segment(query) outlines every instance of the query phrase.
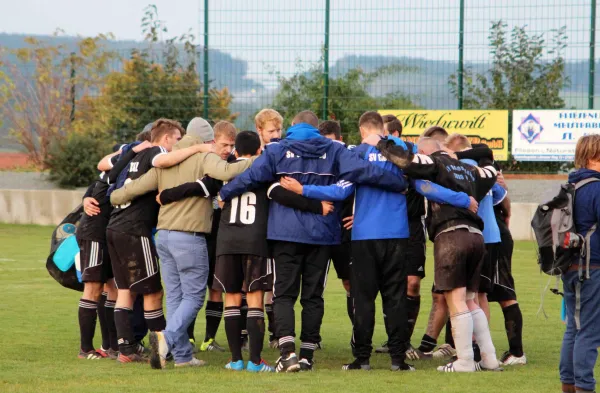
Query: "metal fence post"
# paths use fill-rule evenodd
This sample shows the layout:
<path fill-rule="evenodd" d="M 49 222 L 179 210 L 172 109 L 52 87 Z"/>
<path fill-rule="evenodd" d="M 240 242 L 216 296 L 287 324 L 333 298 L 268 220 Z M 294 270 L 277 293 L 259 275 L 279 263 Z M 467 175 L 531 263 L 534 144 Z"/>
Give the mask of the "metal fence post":
<path fill-rule="evenodd" d="M 460 0 L 459 7 L 460 7 L 459 14 L 459 43 L 458 66 L 458 76 L 457 80 L 458 84 L 458 109 L 463 109 L 463 84 L 464 62 L 463 56 L 464 52 L 464 0 Z"/>
<path fill-rule="evenodd" d="M 204 0 L 204 59 L 203 74 L 204 78 L 203 87 L 203 115 L 204 119 L 209 120 L 209 69 L 208 71 L 209 63 L 209 48 L 208 50 L 209 40 L 209 0 Z"/>
<path fill-rule="evenodd" d="M 596 18 L 596 0 L 591 0 L 591 11 L 590 34 L 589 64 L 589 71 L 588 94 L 588 108 L 593 110 L 594 106 L 594 93 L 595 71 L 595 40 L 596 36 L 595 32 Z"/>
<path fill-rule="evenodd" d="M 70 60 L 70 65 L 71 69 L 70 72 L 71 94 L 71 107 L 70 120 L 72 123 L 75 119 L 76 103 L 76 92 L 75 79 L 76 75 L 75 64 L 75 59 L 76 53 L 71 51 Z"/>
<path fill-rule="evenodd" d="M 322 119 L 325 120 L 328 118 L 328 107 L 329 85 L 329 39 L 330 17 L 330 0 L 325 0 L 325 28 L 323 62 L 323 84 L 324 86 L 323 91 L 322 114 Z"/>

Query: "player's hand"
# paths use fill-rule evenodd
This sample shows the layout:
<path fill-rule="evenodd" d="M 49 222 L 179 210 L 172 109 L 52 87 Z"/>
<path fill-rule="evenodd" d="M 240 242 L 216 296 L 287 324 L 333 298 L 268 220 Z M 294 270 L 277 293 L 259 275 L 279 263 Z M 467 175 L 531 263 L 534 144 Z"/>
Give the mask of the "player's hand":
<path fill-rule="evenodd" d="M 156 202 L 160 205 L 162 206 L 163 205 L 160 198 L 161 197 L 162 189 L 156 196 Z"/>
<path fill-rule="evenodd" d="M 291 191 L 297 194 L 302 195 L 303 191 L 303 186 L 296 179 L 289 177 L 283 177 L 280 182 L 281 186 L 282 186 L 286 189 Z"/>
<path fill-rule="evenodd" d="M 478 209 L 478 203 L 473 197 L 469 197 L 470 199 L 470 204 L 468 208 L 468 210 L 474 213 L 477 213 Z"/>
<path fill-rule="evenodd" d="M 225 204 L 225 202 L 221 200 L 218 200 L 217 202 L 220 208 L 223 209 Z"/>
<path fill-rule="evenodd" d="M 504 177 L 503 176 L 502 172 L 498 171 L 497 176 L 497 183 L 506 190 L 508 191 L 508 187 Z"/>
<path fill-rule="evenodd" d="M 353 216 L 346 217 L 342 219 L 343 224 L 344 228 L 348 230 L 352 229 L 354 216 L 352 215 Z"/>
<path fill-rule="evenodd" d="M 322 207 L 322 215 L 325 216 L 326 216 L 334 211 L 334 206 L 332 202 L 326 201 L 321 201 Z"/>
<path fill-rule="evenodd" d="M 381 141 L 381 137 L 380 136 L 375 134 L 371 134 L 362 140 L 362 143 L 368 144 L 372 146 L 376 147 L 379 142 Z"/>
<path fill-rule="evenodd" d="M 83 201 L 83 205 L 84 211 L 88 216 L 94 216 L 99 214 L 100 212 L 99 204 L 95 198 L 90 197 L 86 197 Z"/>
<path fill-rule="evenodd" d="M 148 148 L 152 147 L 152 146 L 151 142 L 147 141 L 145 141 L 135 146 L 132 150 L 136 153 L 138 153 Z"/>

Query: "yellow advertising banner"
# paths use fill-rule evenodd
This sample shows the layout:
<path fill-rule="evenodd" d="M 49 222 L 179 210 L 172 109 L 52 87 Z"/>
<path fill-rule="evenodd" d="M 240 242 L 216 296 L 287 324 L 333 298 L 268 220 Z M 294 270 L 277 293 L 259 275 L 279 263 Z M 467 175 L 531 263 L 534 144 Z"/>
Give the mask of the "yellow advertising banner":
<path fill-rule="evenodd" d="M 459 133 L 467 136 L 472 143 L 486 143 L 494 152 L 494 158 L 499 161 L 508 160 L 508 111 L 504 110 L 390 110 L 386 109 L 377 111 L 382 115 L 392 114 L 397 117 L 403 125 L 402 139 L 416 143 L 423 131 L 432 126 L 441 126 L 450 134 Z"/>

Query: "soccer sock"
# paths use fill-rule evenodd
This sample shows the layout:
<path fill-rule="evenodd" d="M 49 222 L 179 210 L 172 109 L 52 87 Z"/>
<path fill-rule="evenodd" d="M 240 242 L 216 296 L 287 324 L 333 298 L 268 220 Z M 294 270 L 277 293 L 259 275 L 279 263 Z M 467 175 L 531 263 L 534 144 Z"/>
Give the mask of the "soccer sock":
<path fill-rule="evenodd" d="M 241 360 L 243 360 L 241 350 L 241 315 L 239 307 L 226 307 L 224 312 L 225 326 L 225 330 L 231 354 L 231 361 L 235 362 Z"/>
<path fill-rule="evenodd" d="M 346 293 L 347 296 L 346 300 L 347 300 L 346 304 L 347 308 L 347 313 L 351 323 L 351 326 L 353 326 L 354 316 L 354 310 L 353 303 L 353 299 L 349 293 Z"/>
<path fill-rule="evenodd" d="M 275 328 L 275 324 L 273 310 L 272 304 L 266 304 L 265 307 L 265 311 L 267 315 L 268 321 L 268 330 L 272 336 L 273 334 L 274 336 Z"/>
<path fill-rule="evenodd" d="M 110 348 L 114 350 L 114 351 L 118 351 L 118 345 L 117 332 L 115 324 L 115 301 L 110 300 L 106 300 L 105 305 L 105 313 L 109 335 Z"/>
<path fill-rule="evenodd" d="M 97 306 L 97 313 L 101 331 L 102 342 L 101 349 L 108 349 L 110 346 L 110 338 L 108 328 L 108 326 L 105 309 L 105 304 L 107 297 L 107 293 L 103 291 Z"/>
<path fill-rule="evenodd" d="M 300 352 L 300 359 L 304 359 L 303 358 L 307 359 L 311 361 L 313 360 L 314 352 L 315 351 L 317 347 L 317 343 L 311 343 L 303 342 L 301 343 Z"/>
<path fill-rule="evenodd" d="M 249 342 L 250 360 L 255 364 L 260 364 L 261 360 L 261 355 L 263 348 L 264 337 L 265 333 L 264 314 L 263 310 L 259 308 L 248 308 L 247 313 L 247 326 Z"/>
<path fill-rule="evenodd" d="M 408 320 L 409 336 L 409 341 L 411 337 L 412 337 L 420 309 L 420 296 L 406 296 L 406 307 Z"/>
<path fill-rule="evenodd" d="M 191 323 L 188 327 L 187 331 L 189 338 L 195 342 L 195 337 L 194 332 L 196 320 L 196 318 L 194 318 Z"/>
<path fill-rule="evenodd" d="M 471 312 L 473 323 L 473 332 L 478 345 L 479 345 L 481 354 L 481 362 L 483 367 L 490 369 L 495 369 L 500 366 L 496 357 L 496 351 L 494 346 L 492 340 L 486 315 L 481 309 L 477 309 Z"/>
<path fill-rule="evenodd" d="M 80 328 L 81 350 L 87 352 L 94 350 L 93 340 L 96 326 L 97 307 L 97 303 L 93 301 L 80 298 L 78 315 Z"/>
<path fill-rule="evenodd" d="M 206 327 L 205 342 L 210 339 L 214 339 L 216 335 L 223 313 L 223 302 L 219 302 L 207 301 L 206 304 L 205 315 L 206 313 Z"/>
<path fill-rule="evenodd" d="M 524 356 L 523 355 L 522 336 L 523 322 L 522 314 L 518 303 L 509 306 L 502 309 L 505 321 L 505 328 L 509 344 L 509 351 L 513 356 L 518 357 Z"/>
<path fill-rule="evenodd" d="M 446 324 L 445 337 L 445 343 L 448 344 L 454 348 L 455 348 L 455 342 L 453 336 L 453 334 L 451 318 L 449 318 Z"/>
<path fill-rule="evenodd" d="M 118 344 L 119 352 L 122 354 L 127 356 L 133 354 L 134 350 L 133 346 L 134 342 L 134 337 L 129 314 L 133 311 L 128 308 L 115 308 L 114 313 L 115 324 L 117 332 Z"/>
<path fill-rule="evenodd" d="M 420 351 L 426 353 L 432 352 L 435 348 L 437 345 L 437 340 L 434 338 L 426 334 L 424 334 L 422 338 L 421 343 L 418 349 Z"/>
<path fill-rule="evenodd" d="M 285 337 L 278 338 L 280 353 L 280 355 L 284 358 L 286 358 L 288 354 L 295 352 L 295 338 L 292 336 L 283 336 Z"/>
<path fill-rule="evenodd" d="M 457 371 L 474 371 L 475 369 L 474 356 L 472 344 L 472 339 L 474 327 L 473 319 L 471 314 L 468 310 L 451 316 L 452 324 L 452 331 L 451 335 L 454 337 L 455 347 L 458 359 L 452 364 Z"/>
<path fill-rule="evenodd" d="M 241 336 L 243 340 L 248 339 L 247 320 L 248 310 L 248 306 L 245 293 L 242 296 L 242 302 L 240 310 L 241 316 Z"/>
<path fill-rule="evenodd" d="M 165 330 L 166 326 L 166 321 L 164 317 L 163 309 L 160 308 L 155 310 L 144 310 L 144 317 L 149 330 L 154 332 L 161 331 Z"/>

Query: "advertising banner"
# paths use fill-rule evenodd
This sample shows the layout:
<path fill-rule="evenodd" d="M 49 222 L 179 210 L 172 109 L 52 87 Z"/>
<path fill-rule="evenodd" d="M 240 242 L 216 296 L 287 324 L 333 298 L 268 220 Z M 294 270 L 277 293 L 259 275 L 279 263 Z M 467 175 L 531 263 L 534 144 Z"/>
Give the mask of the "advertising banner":
<path fill-rule="evenodd" d="M 514 110 L 513 115 L 512 144 L 512 154 L 518 161 L 573 161 L 577 141 L 581 136 L 598 133 L 600 129 L 600 110 Z"/>
<path fill-rule="evenodd" d="M 504 110 L 378 110 L 381 115 L 391 114 L 397 117 L 402 124 L 403 128 L 402 138 L 407 141 L 416 142 L 422 133 L 431 126 L 441 126 L 450 134 L 459 133 L 467 136 L 472 143 L 485 143 L 493 150 L 495 159 L 501 161 L 508 159 L 508 111 Z"/>

